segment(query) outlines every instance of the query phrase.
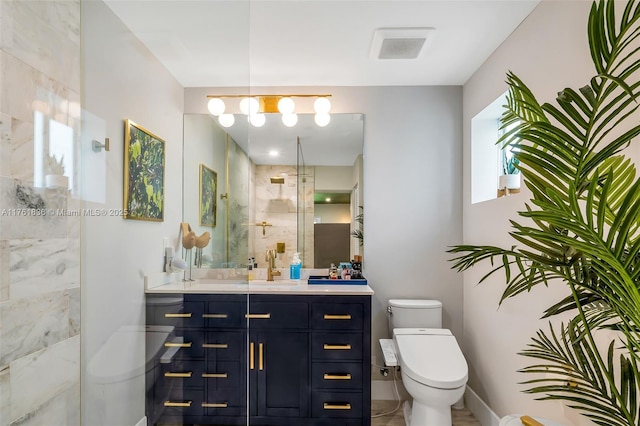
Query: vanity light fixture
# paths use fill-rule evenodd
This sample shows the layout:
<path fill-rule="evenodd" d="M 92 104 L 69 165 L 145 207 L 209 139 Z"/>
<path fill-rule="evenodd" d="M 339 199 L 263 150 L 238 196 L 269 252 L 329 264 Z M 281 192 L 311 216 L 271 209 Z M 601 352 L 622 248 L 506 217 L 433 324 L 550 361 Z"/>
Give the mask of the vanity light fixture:
<path fill-rule="evenodd" d="M 315 98 L 313 109 L 315 113 L 315 121 L 318 126 L 325 127 L 330 121 L 330 111 L 331 107 L 330 94 L 289 94 L 287 95 L 208 95 L 209 100 L 207 106 L 210 113 L 218 118 L 219 123 L 224 127 L 231 127 L 235 122 L 234 116 L 225 103 L 225 99 L 239 99 L 236 110 L 247 116 L 250 123 L 256 127 L 261 127 L 266 121 L 266 114 L 278 113 L 282 114 L 282 121 L 285 126 L 292 127 L 296 125 L 298 120 L 294 98 Z"/>

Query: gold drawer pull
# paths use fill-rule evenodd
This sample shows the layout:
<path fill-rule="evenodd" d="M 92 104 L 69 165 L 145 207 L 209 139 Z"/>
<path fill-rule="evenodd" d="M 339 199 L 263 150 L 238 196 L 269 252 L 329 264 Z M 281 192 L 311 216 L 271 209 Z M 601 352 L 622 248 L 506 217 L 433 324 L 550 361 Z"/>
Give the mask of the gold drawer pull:
<path fill-rule="evenodd" d="M 204 378 L 227 378 L 229 374 L 225 373 L 203 373 L 202 376 Z"/>
<path fill-rule="evenodd" d="M 351 350 L 351 345 L 349 344 L 341 345 L 337 345 L 327 344 L 325 343 L 323 348 L 325 349 L 323 350 Z"/>
<path fill-rule="evenodd" d="M 324 314 L 324 319 L 327 320 L 351 320 L 351 318 L 352 318 L 350 314 L 340 315 Z"/>
<path fill-rule="evenodd" d="M 270 319 L 271 314 L 270 313 L 262 314 L 251 314 L 249 313 L 245 315 L 245 318 L 250 319 Z"/>
<path fill-rule="evenodd" d="M 228 407 L 228 403 L 224 402 L 226 403 L 202 403 L 202 407 L 207 408 L 226 408 Z"/>
<path fill-rule="evenodd" d="M 179 343 L 165 342 L 164 345 L 166 347 L 172 347 L 185 348 L 189 348 L 193 345 L 192 344 L 191 342 L 185 343 Z"/>
<path fill-rule="evenodd" d="M 164 314 L 165 318 L 190 318 L 192 317 L 192 313 L 166 313 Z"/>
<path fill-rule="evenodd" d="M 179 373 L 177 372 L 165 372 L 164 376 L 166 377 L 179 378 L 189 378 L 192 376 L 192 372 L 183 372 Z"/>
<path fill-rule="evenodd" d="M 164 404 L 165 407 L 190 407 L 192 403 L 192 401 L 180 402 L 165 401 Z"/>
<path fill-rule="evenodd" d="M 348 404 L 340 404 L 324 403 L 323 408 L 326 410 L 350 410 L 351 408 L 351 404 L 347 403 Z"/>
<path fill-rule="evenodd" d="M 338 374 L 329 374 L 325 373 L 324 376 L 324 380 L 351 380 L 351 374 L 346 374 L 342 375 Z"/>
<path fill-rule="evenodd" d="M 228 344 L 202 344 L 202 347 L 205 348 L 223 349 L 227 349 L 228 348 Z"/>
<path fill-rule="evenodd" d="M 224 319 L 228 318 L 228 314 L 203 314 L 202 317 L 205 318 L 209 318 Z"/>

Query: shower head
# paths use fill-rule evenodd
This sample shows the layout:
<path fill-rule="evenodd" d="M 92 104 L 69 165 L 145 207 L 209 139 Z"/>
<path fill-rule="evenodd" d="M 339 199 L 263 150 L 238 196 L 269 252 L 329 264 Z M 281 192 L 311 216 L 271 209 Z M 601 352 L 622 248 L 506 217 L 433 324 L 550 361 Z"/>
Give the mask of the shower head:
<path fill-rule="evenodd" d="M 282 176 L 274 176 L 270 178 L 271 185 L 272 184 L 284 184 L 284 177 Z"/>

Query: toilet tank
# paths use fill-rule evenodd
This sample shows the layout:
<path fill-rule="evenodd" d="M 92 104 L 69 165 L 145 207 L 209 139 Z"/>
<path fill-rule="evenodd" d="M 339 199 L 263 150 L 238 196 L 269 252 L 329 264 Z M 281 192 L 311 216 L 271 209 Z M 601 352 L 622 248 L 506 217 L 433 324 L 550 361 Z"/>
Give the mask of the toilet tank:
<path fill-rule="evenodd" d="M 397 299 L 390 299 L 388 302 L 388 318 L 390 335 L 393 335 L 393 328 L 442 328 L 442 302 L 435 300 Z"/>

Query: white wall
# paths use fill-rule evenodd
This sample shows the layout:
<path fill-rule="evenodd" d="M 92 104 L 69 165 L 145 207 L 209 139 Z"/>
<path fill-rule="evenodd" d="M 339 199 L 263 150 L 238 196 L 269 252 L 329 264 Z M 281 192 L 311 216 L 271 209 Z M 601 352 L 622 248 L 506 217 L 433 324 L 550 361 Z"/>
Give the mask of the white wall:
<path fill-rule="evenodd" d="M 515 211 L 523 209 L 529 194 L 525 189 L 521 194 L 471 205 L 470 189 L 470 134 L 471 118 L 506 91 L 505 76 L 509 69 L 520 77 L 532 90 L 539 102 L 553 102 L 557 93 L 565 87 L 578 88 L 586 84 L 595 72 L 589 55 L 586 28 L 590 2 L 580 1 L 543 1 L 533 12 L 469 80 L 464 86 L 464 175 L 463 205 L 464 242 L 470 244 L 490 244 L 508 247 L 516 243 L 506 235 L 509 229 L 508 219 L 516 217 Z M 547 289 L 542 287 L 532 292 L 506 301 L 498 310 L 498 302 L 504 286 L 498 276 L 476 287 L 479 278 L 490 268 L 487 263 L 464 274 L 464 331 L 463 348 L 470 367 L 469 384 L 500 417 L 509 413 L 523 413 L 548 417 L 569 424 L 575 424 L 575 412 L 566 419 L 560 403 L 534 401 L 533 396 L 521 393 L 526 387 L 517 383 L 529 378 L 515 370 L 533 362 L 515 354 L 526 346 L 539 328 L 547 329 L 547 321 L 539 320 L 544 310 L 567 292 L 560 282 Z"/>
<path fill-rule="evenodd" d="M 123 203 L 123 167 L 124 121 L 127 117 L 165 140 L 166 145 L 164 222 L 125 220 L 121 217 L 84 218 L 82 226 L 82 343 L 81 350 L 83 363 L 82 386 L 82 425 L 135 425 L 144 415 L 144 376 L 139 376 L 117 393 L 111 393 L 92 372 L 91 360 L 112 334 L 124 327 L 143 327 L 145 322 L 143 277 L 145 273 L 162 270 L 162 238 L 167 235 L 175 246 L 182 216 L 182 168 L 183 88 L 158 62 L 101 1 L 82 1 L 83 82 L 82 101 L 84 109 L 105 122 L 106 135 L 111 140 L 111 150 L 106 155 L 106 176 L 94 176 L 106 181 L 106 203 L 84 207 L 121 208 Z M 103 371 L 126 371 L 144 365 L 144 333 L 131 347 L 116 349 L 121 356 L 107 358 L 116 360 L 113 365 L 102 365 Z"/>
<path fill-rule="evenodd" d="M 332 111 L 338 113 L 364 113 L 363 198 L 365 228 L 364 245 L 364 273 L 375 292 L 373 300 L 373 342 L 377 357 L 381 356 L 377 346 L 378 338 L 387 337 L 386 306 L 388 298 L 433 298 L 442 300 L 444 305 L 444 326 L 451 329 L 458 338 L 462 339 L 462 276 L 451 270 L 446 251 L 448 246 L 461 242 L 462 133 L 461 129 L 462 87 L 297 87 L 279 88 L 268 88 L 274 93 L 316 93 L 320 90 L 332 94 Z M 212 93 L 234 93 L 232 88 L 219 89 L 187 88 L 185 92 L 185 112 L 206 113 L 206 95 Z M 261 87 L 252 88 L 252 93 L 260 93 Z M 374 380 L 380 378 L 376 373 Z"/>

